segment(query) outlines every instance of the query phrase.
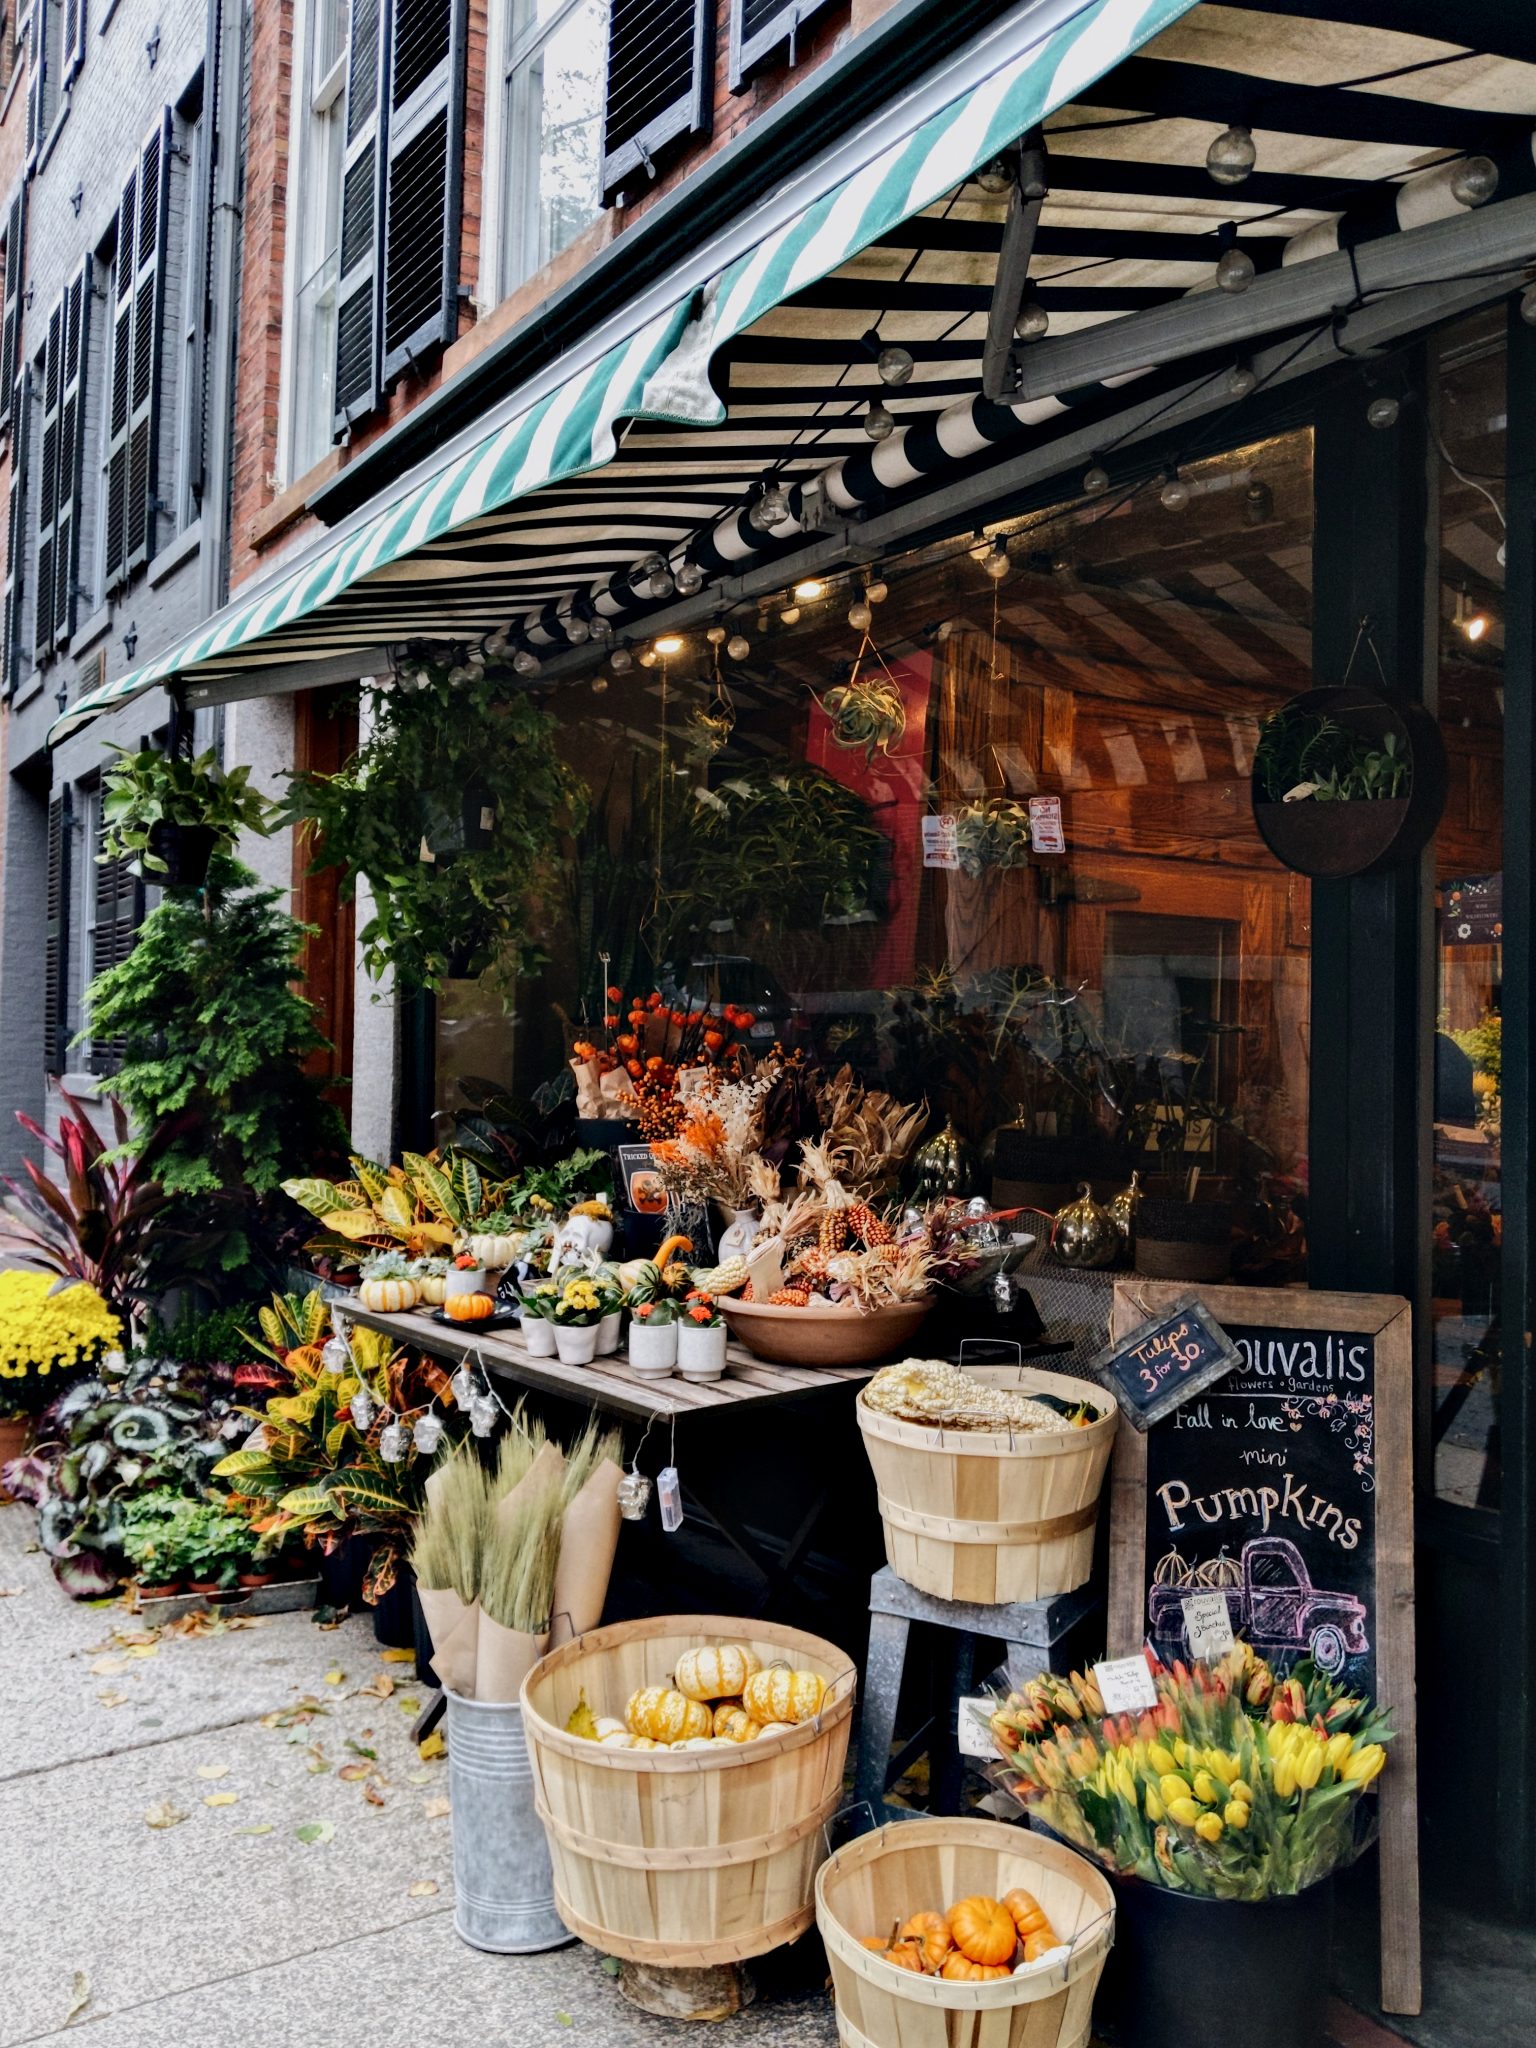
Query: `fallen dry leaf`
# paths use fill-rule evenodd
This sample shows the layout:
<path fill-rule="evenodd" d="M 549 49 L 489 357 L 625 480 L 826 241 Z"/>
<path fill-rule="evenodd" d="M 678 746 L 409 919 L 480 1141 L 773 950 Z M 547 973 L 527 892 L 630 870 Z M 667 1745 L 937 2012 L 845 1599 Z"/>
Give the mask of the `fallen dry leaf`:
<path fill-rule="evenodd" d="M 324 1682 L 330 1686 L 340 1686 L 345 1680 L 346 1673 L 338 1667 L 333 1667 L 324 1674 Z"/>
<path fill-rule="evenodd" d="M 201 1779 L 208 1781 L 215 1781 L 222 1778 L 228 1774 L 229 1767 L 227 1763 L 202 1764 L 196 1767 L 196 1775 Z"/>
<path fill-rule="evenodd" d="M 239 1795 L 232 1791 L 222 1791 L 204 1795 L 202 1803 L 207 1807 L 217 1808 L 230 1806 L 238 1802 Z"/>
<path fill-rule="evenodd" d="M 128 1655 L 133 1658 L 142 1659 L 153 1657 L 158 1654 L 159 1645 L 155 1642 L 133 1644 L 129 1646 Z"/>
<path fill-rule="evenodd" d="M 398 1648 L 388 1648 L 379 1652 L 381 1660 L 387 1663 L 407 1663 L 414 1662 L 415 1654 L 414 1649 Z"/>
<path fill-rule="evenodd" d="M 101 1676 L 112 1676 L 120 1673 L 128 1668 L 128 1658 L 123 1655 L 108 1655 L 99 1657 L 88 1667 L 92 1675 Z"/>
<path fill-rule="evenodd" d="M 0 1587 L 0 1599 L 4 1599 L 21 1596 L 25 1589 L 20 1587 Z M 400 1653 L 385 1652 L 386 1656 Z"/>
<path fill-rule="evenodd" d="M 153 1829 L 162 1830 L 171 1828 L 188 1819 L 188 1814 L 176 1809 L 168 1801 L 160 1801 L 146 1811 L 144 1818 L 146 1825 Z"/>
<path fill-rule="evenodd" d="M 434 1773 L 428 1770 L 418 1770 L 407 1773 L 407 1782 L 413 1785 L 425 1785 L 432 1781 Z"/>
<path fill-rule="evenodd" d="M 425 1801 L 423 1805 L 423 1816 L 428 1819 L 435 1819 L 445 1817 L 451 1814 L 451 1801 L 446 1797 L 438 1796 Z"/>
<path fill-rule="evenodd" d="M 358 1762 L 342 1766 L 337 1775 L 344 1782 L 357 1782 L 367 1779 L 371 1774 L 371 1765 L 365 1762 Z"/>
<path fill-rule="evenodd" d="M 258 1837 L 268 1835 L 274 1831 L 272 1823 L 263 1823 L 237 1829 L 236 1833 L 242 1836 Z"/>
<path fill-rule="evenodd" d="M 334 1836 L 334 1824 L 328 1820 L 306 1822 L 294 1830 L 297 1839 L 308 1845 L 328 1843 Z"/>
<path fill-rule="evenodd" d="M 431 1880 L 419 1880 L 411 1884 L 408 1889 L 408 1896 L 415 1898 L 424 1898 L 438 1895 L 440 1889 L 438 1884 Z"/>
<path fill-rule="evenodd" d="M 312 1774 L 328 1773 L 332 1766 L 319 1743 L 312 1743 L 307 1749 L 308 1760 L 307 1769 Z"/>
<path fill-rule="evenodd" d="M 371 1780 L 363 1786 L 363 1796 L 366 1802 L 376 1807 L 384 1807 L 387 1803 L 376 1781 Z"/>
<path fill-rule="evenodd" d="M 97 1697 L 99 1703 L 108 1708 L 114 1708 L 127 1703 L 128 1696 L 118 1692 L 109 1690 L 98 1693 Z"/>
<path fill-rule="evenodd" d="M 421 1709 L 421 1700 L 415 1696 L 407 1694 L 397 1697 L 396 1704 L 400 1710 L 409 1716 L 414 1717 Z"/>
<path fill-rule="evenodd" d="M 329 1708 L 312 1695 L 305 1695 L 299 1701 L 288 1707 L 276 1710 L 260 1718 L 260 1725 L 265 1728 L 274 1729 L 303 1725 L 317 1716 L 329 1713 Z"/>
<path fill-rule="evenodd" d="M 446 1756 L 446 1743 L 441 1730 L 434 1730 L 418 1744 L 419 1755 L 425 1761 Z"/>
<path fill-rule="evenodd" d="M 371 1759 L 376 1758 L 377 1753 L 375 1749 L 349 1736 L 345 1741 L 345 1747 L 356 1756 Z"/>
<path fill-rule="evenodd" d="M 387 1673 L 381 1672 L 357 1689 L 357 1696 L 387 1699 L 392 1695 L 395 1689 L 394 1681 Z"/>
<path fill-rule="evenodd" d="M 92 1991 L 89 1978 L 84 1971 L 75 1970 L 72 1977 L 71 2002 L 64 2016 L 63 2025 L 67 2027 L 84 2011 L 91 2001 Z"/>

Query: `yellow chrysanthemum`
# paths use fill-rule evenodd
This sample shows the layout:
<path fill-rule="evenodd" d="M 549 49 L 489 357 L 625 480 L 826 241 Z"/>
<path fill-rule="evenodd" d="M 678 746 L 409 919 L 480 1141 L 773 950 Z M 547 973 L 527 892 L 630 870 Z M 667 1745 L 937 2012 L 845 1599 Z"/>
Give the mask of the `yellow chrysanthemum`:
<path fill-rule="evenodd" d="M 0 1378 L 42 1377 L 94 1362 L 102 1349 L 121 1343 L 122 1324 L 95 1289 L 80 1281 L 52 1293 L 57 1279 L 48 1273 L 17 1270 L 0 1273 Z"/>

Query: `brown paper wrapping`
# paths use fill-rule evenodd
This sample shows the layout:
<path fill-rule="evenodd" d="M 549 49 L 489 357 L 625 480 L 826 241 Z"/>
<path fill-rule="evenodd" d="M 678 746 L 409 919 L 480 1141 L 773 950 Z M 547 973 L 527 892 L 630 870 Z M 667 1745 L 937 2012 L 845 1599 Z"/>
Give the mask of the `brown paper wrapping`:
<path fill-rule="evenodd" d="M 555 1575 L 551 1622 L 551 1643 L 556 1645 L 599 1625 L 619 1537 L 621 1520 L 617 1496 L 623 1470 L 612 1460 L 603 1460 L 568 1507 L 563 1522 L 561 1553 Z"/>
<path fill-rule="evenodd" d="M 549 1643 L 549 1634 L 536 1635 L 504 1628 L 479 1609 L 475 1699 L 488 1702 L 508 1702 L 517 1700 L 523 1680 L 543 1655 Z"/>
<path fill-rule="evenodd" d="M 433 1646 L 433 1665 L 441 1684 L 462 1697 L 476 1698 L 478 1630 L 481 1618 L 478 1603 L 466 1605 L 452 1589 L 417 1588 Z"/>
<path fill-rule="evenodd" d="M 577 1113 L 579 1117 L 590 1119 L 600 1118 L 603 1113 L 599 1074 L 596 1062 L 573 1058 L 568 1062 L 575 1077 L 577 1093 Z"/>

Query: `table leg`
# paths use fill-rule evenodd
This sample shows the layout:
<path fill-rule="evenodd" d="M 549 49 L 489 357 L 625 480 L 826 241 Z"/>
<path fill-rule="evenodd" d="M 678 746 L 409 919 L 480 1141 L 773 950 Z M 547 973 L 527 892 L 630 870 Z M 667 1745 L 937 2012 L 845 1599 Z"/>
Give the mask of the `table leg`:
<path fill-rule="evenodd" d="M 949 1694 L 941 1719 L 936 1720 L 935 1753 L 931 1755 L 932 1790 L 931 1811 L 944 1816 L 959 1814 L 966 1767 L 958 1742 L 960 1701 L 974 1690 L 976 1638 L 968 1632 L 954 1630 L 949 1668 Z"/>
<path fill-rule="evenodd" d="M 905 1617 L 876 1613 L 871 1615 L 854 1800 L 868 1803 L 880 1823 L 888 1818 L 885 1802 L 888 1768 L 906 1657 L 910 1623 Z"/>

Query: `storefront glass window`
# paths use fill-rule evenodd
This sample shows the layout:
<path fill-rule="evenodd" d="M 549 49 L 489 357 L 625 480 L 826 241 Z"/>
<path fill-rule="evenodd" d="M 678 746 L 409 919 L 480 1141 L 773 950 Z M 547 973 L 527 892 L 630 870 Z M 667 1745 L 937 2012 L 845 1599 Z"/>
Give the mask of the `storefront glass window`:
<path fill-rule="evenodd" d="M 1102 1200 L 1137 1172 L 1151 1193 L 1231 1207 L 1240 1276 L 1281 1282 L 1304 1274 L 1310 929 L 1308 884 L 1276 863 L 1253 828 L 1248 774 L 1262 716 L 1311 684 L 1311 447 L 1302 432 L 1184 466 L 1188 503 L 1167 507 L 1156 482 L 1005 526 L 1007 575 L 988 574 L 1000 529 L 960 535 L 725 618 L 723 646 L 698 633 L 659 661 L 553 692 L 568 754 L 595 794 L 549 968 L 503 1026 L 503 1066 L 523 1099 L 565 1075 L 572 1038 L 604 1035 L 605 988 L 733 1009 L 749 1047 L 799 1047 L 833 1068 L 842 1062 L 952 1124 L 964 1148 L 966 1186 L 1008 1204 L 1059 1205 L 1087 1179 Z M 451 1108 L 466 1067 L 440 1043 L 439 1104 Z"/>
<path fill-rule="evenodd" d="M 1442 348 L 1440 385 L 1439 711 L 1449 758 L 1449 800 L 1435 843 L 1438 984 L 1435 1052 L 1432 1290 L 1433 1466 L 1436 1495 L 1463 1506 L 1491 1510 L 1499 1505 L 1501 1158 L 1499 1103 L 1502 956 L 1500 907 L 1503 752 L 1504 573 L 1499 509 L 1506 463 L 1505 362 L 1501 317 L 1457 329 Z"/>

